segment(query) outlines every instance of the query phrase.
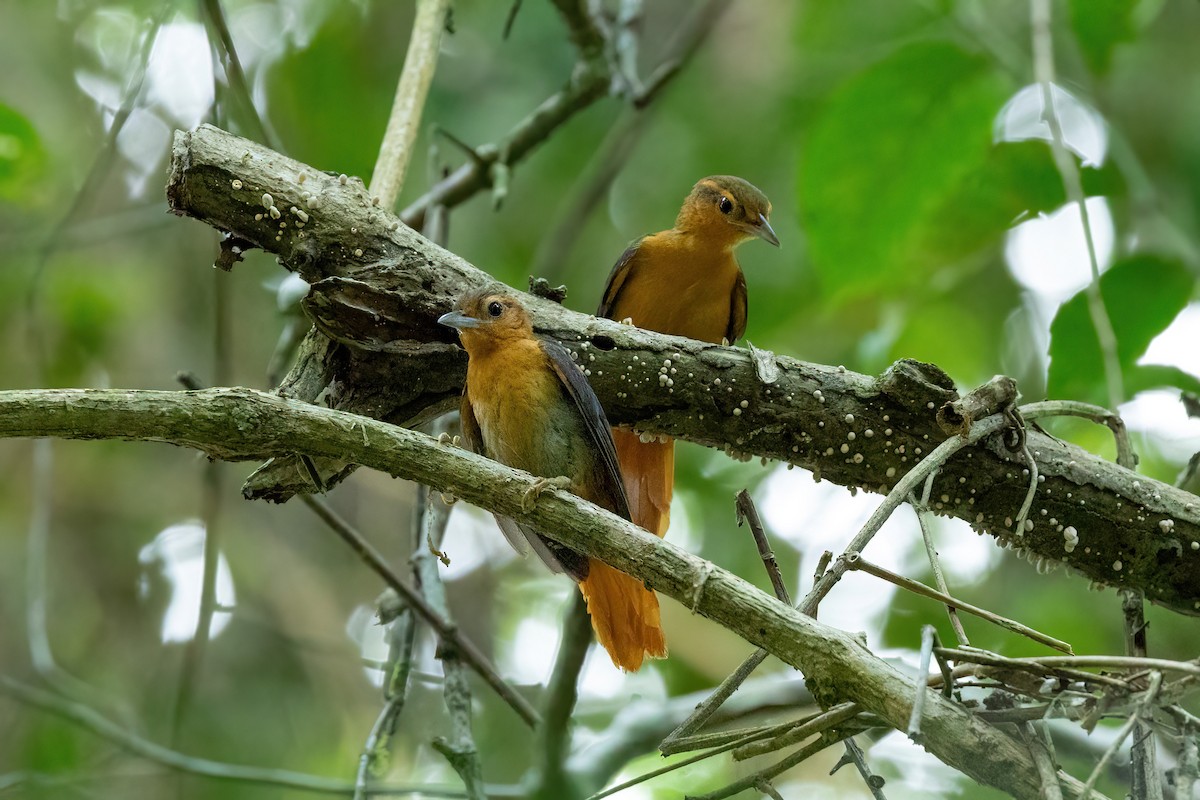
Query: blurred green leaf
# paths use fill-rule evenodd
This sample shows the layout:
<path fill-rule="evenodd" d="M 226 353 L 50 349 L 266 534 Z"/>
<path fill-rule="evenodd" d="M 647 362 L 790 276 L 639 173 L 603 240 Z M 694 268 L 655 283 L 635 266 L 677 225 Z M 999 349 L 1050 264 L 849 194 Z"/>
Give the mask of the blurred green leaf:
<path fill-rule="evenodd" d="M 1127 389 L 1131 394 L 1140 391 L 1157 388 L 1168 387 L 1173 387 L 1200 394 L 1200 379 L 1193 375 L 1173 366 L 1156 365 L 1137 365 L 1127 371 Z"/>
<path fill-rule="evenodd" d="M 1114 50 L 1119 44 L 1133 40 L 1135 35 L 1133 16 L 1139 0 L 1069 0 L 1069 14 L 1071 26 L 1078 40 L 1085 59 L 1092 70 L 1101 75 L 1110 69 Z"/>
<path fill-rule="evenodd" d="M 932 227 L 942 223 L 938 213 L 969 176 L 986 166 L 991 150 L 993 118 L 1011 91 L 1010 83 L 985 61 L 944 42 L 911 45 L 857 75 L 835 90 L 826 109 L 819 115 L 801 155 L 799 186 L 800 219 L 809 237 L 810 255 L 825 287 L 838 298 L 900 283 L 918 283 L 936 266 L 919 257 L 919 242 Z"/>
<path fill-rule="evenodd" d="M 1122 259 L 1100 277 L 1101 293 L 1117 338 L 1117 356 L 1128 390 L 1147 388 L 1146 379 L 1153 380 L 1179 379 L 1184 373 L 1160 368 L 1136 367 L 1136 361 L 1143 354 L 1153 338 L 1164 330 L 1186 305 L 1193 287 L 1193 277 L 1183 265 L 1154 255 L 1142 254 Z M 1088 308 L 1085 288 L 1060 307 L 1051 327 L 1050 362 L 1047 392 L 1050 397 L 1106 403 L 1102 354 Z M 1197 385 L 1195 379 L 1190 379 L 1189 386 Z"/>
<path fill-rule="evenodd" d="M 922 244 L 923 258 L 942 262 L 963 257 L 996 241 L 1020 218 L 1054 210 L 1066 202 L 1062 180 L 1054 164 L 1049 144 L 1039 140 L 1003 142 L 993 147 L 981 168 L 967 176 L 955 192 L 949 195 L 933 218 L 935 222 L 926 231 Z M 1081 173 L 1086 195 L 1124 195 L 1125 189 L 1121 175 L 1110 159 L 1102 169 L 1082 168 Z"/>
<path fill-rule="evenodd" d="M 41 142 L 36 130 L 26 117 L 7 105 L 0 103 L 0 198 L 19 202 L 28 195 L 25 190 L 42 174 L 45 158 Z"/>
<path fill-rule="evenodd" d="M 408 30 L 409 4 L 373 4 L 366 14 L 344 13 L 331 15 L 305 48 L 288 53 L 268 72 L 267 89 L 272 99 L 269 115 L 282 141 L 283 151 L 310 165 L 369 179 L 386 124 L 404 49 L 389 38 L 395 31 Z"/>

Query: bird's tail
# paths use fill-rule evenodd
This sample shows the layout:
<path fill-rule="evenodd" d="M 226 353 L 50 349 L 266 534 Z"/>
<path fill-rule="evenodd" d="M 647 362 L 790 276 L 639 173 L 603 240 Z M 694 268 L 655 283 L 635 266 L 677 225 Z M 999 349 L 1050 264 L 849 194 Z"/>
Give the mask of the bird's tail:
<path fill-rule="evenodd" d="M 660 611 L 657 596 L 636 579 L 596 559 L 589 559 L 587 578 L 579 583 L 598 640 L 607 651 L 616 667 L 632 672 L 639 669 L 645 657 L 662 658 L 667 655 L 667 648 L 660 622 Z"/>
<path fill-rule="evenodd" d="M 674 476 L 674 440 L 642 442 L 637 434 L 616 428 L 612 432 L 633 522 L 660 537 L 664 536 L 669 525 Z"/>

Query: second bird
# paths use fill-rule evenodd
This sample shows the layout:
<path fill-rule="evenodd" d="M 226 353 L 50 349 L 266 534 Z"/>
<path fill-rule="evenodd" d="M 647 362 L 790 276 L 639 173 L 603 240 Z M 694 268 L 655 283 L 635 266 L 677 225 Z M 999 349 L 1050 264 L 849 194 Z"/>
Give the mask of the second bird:
<path fill-rule="evenodd" d="M 640 328 L 716 343 L 733 343 L 744 334 L 747 320 L 747 293 L 745 279 L 733 251 L 739 243 L 756 236 L 775 246 L 780 244 L 769 222 L 770 202 L 760 190 L 740 177 L 710 176 L 699 181 L 685 200 L 672 229 L 638 238 L 622 255 L 611 272 L 597 315 L 620 321 L 627 319 Z M 668 528 L 674 469 L 674 441 L 644 441 L 632 431 L 614 429 L 613 434 L 633 521 L 662 537 Z"/>

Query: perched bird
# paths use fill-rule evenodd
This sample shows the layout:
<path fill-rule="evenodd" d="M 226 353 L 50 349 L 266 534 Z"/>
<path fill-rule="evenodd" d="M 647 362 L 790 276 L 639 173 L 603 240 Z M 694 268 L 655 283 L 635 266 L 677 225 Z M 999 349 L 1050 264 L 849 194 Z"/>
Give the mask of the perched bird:
<path fill-rule="evenodd" d="M 456 310 L 439 318 L 440 323 L 457 329 L 470 359 L 461 408 L 464 440 L 477 453 L 544 478 L 531 492 L 532 500 L 547 486 L 556 485 L 629 520 L 630 515 L 607 418 L 589 383 L 561 344 L 535 337 L 526 311 L 515 298 L 504 294 L 473 292 L 459 299 Z M 529 545 L 553 571 L 567 573 L 579 583 L 597 637 L 617 666 L 630 672 L 639 669 L 645 656 L 664 657 L 667 651 L 656 594 L 635 578 L 574 551 L 497 514 L 497 520 L 508 541 L 523 554 Z"/>
<path fill-rule="evenodd" d="M 659 332 L 717 343 L 732 343 L 743 335 L 747 320 L 747 293 L 745 279 L 733 251 L 740 242 L 757 237 L 777 247 L 780 243 L 769 222 L 771 203 L 760 190 L 738 176 L 712 176 L 699 180 L 685 200 L 672 229 L 642 237 L 631 244 L 612 269 L 597 315 Z M 629 430 L 612 431 L 634 523 L 662 537 L 668 528 L 674 473 L 674 441 L 667 439 L 645 441 Z"/>

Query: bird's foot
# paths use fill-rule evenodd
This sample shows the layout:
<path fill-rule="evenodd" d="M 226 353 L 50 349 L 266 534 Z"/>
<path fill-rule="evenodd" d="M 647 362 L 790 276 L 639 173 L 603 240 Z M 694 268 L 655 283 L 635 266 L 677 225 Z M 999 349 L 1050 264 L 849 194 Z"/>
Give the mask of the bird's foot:
<path fill-rule="evenodd" d="M 522 510 L 527 513 L 533 509 L 542 493 L 551 488 L 560 489 L 569 489 L 571 484 L 570 478 L 562 476 L 551 478 L 538 478 L 534 484 L 524 494 L 522 498 Z"/>
<path fill-rule="evenodd" d="M 437 442 L 441 445 L 449 445 L 457 447 L 461 447 L 461 437 L 457 435 L 452 436 L 446 432 L 441 432 L 437 438 Z"/>
<path fill-rule="evenodd" d="M 632 326 L 634 325 L 633 321 L 631 317 L 626 317 L 618 321 L 619 324 Z"/>

